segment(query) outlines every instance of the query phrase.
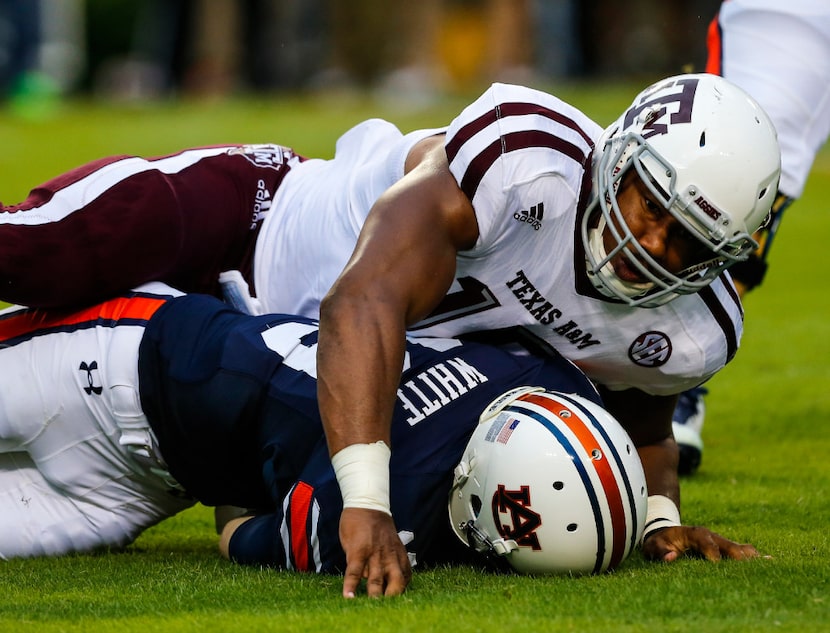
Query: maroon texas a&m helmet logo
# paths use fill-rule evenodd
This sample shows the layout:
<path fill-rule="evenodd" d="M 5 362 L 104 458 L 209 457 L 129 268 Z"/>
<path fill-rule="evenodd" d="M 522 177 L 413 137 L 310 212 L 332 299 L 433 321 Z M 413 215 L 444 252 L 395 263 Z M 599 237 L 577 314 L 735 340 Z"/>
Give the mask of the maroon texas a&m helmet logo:
<path fill-rule="evenodd" d="M 667 133 L 669 126 L 675 124 L 690 123 L 692 119 L 692 113 L 695 95 L 699 80 L 695 78 L 671 79 L 656 85 L 650 90 L 642 95 L 639 102 L 633 105 L 625 114 L 623 129 L 628 129 L 637 117 L 643 112 L 648 110 L 642 129 L 642 137 L 647 139 L 655 135 Z"/>

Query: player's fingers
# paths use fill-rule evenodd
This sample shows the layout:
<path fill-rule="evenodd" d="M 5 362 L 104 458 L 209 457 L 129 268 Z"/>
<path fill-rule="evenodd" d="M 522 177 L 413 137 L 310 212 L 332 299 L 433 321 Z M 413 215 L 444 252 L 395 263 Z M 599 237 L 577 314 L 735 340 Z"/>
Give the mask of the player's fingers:
<path fill-rule="evenodd" d="M 364 576 L 364 566 L 362 562 L 348 561 L 344 576 L 343 589 L 342 594 L 344 598 L 353 598 L 355 597 L 361 581 Z"/>
<path fill-rule="evenodd" d="M 684 534 L 685 528 L 678 527 L 676 528 L 665 528 L 656 532 L 649 536 L 643 544 L 643 554 L 650 560 L 660 560 L 666 562 L 671 562 L 682 556 L 688 545 L 688 540 Z"/>
<path fill-rule="evenodd" d="M 395 596 L 403 593 L 411 580 L 411 567 L 407 557 L 402 561 L 398 559 L 398 564 L 391 566 L 388 570 L 386 582 L 385 596 Z"/>
<path fill-rule="evenodd" d="M 707 559 L 711 561 L 718 561 L 725 557 L 730 559 L 741 560 L 758 557 L 760 553 L 750 544 L 742 544 L 734 542 L 716 533 L 710 531 L 704 528 L 695 528 L 695 539 L 694 548 Z"/>
<path fill-rule="evenodd" d="M 701 556 L 710 561 L 715 562 L 721 560 L 721 548 L 715 538 L 716 535 L 707 529 L 700 527 L 692 527 L 689 532 L 688 543 L 686 549 L 697 553 Z"/>
<path fill-rule="evenodd" d="M 371 599 L 384 596 L 385 580 L 384 566 L 380 562 L 380 556 L 374 555 L 369 560 L 367 567 L 368 572 L 366 576 L 366 582 L 367 594 Z"/>
<path fill-rule="evenodd" d="M 367 582 L 367 593 L 369 597 L 395 596 L 400 595 L 404 592 L 411 578 L 411 567 L 407 556 L 397 556 L 395 551 L 383 550 L 380 554 L 371 558 L 368 565 Z"/>
<path fill-rule="evenodd" d="M 678 559 L 681 554 L 675 550 L 671 550 L 662 555 L 662 560 L 665 562 L 672 562 Z"/>
<path fill-rule="evenodd" d="M 741 560 L 758 557 L 759 554 L 756 548 L 750 544 L 742 544 L 733 542 L 716 534 L 712 534 L 721 551 L 722 555 L 730 559 Z"/>

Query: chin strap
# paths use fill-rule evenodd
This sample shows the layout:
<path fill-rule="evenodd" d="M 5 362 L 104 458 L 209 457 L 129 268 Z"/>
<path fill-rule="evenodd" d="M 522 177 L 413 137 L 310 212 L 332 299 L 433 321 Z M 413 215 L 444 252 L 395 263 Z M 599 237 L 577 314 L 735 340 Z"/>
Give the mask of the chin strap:
<path fill-rule="evenodd" d="M 491 541 L 484 532 L 478 529 L 473 519 L 460 526 L 466 534 L 468 545 L 475 551 L 500 557 L 505 556 L 518 549 L 518 545 L 515 540 L 501 538 Z"/>

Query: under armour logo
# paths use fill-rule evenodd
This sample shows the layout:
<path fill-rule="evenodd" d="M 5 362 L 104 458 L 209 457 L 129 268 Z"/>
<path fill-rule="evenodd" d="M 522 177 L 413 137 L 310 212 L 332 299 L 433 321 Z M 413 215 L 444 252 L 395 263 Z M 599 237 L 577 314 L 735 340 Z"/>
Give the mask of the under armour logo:
<path fill-rule="evenodd" d="M 93 394 L 100 395 L 104 389 L 100 384 L 100 378 L 98 374 L 98 366 L 97 361 L 92 361 L 91 363 L 81 362 L 79 369 L 82 372 L 86 372 L 86 377 L 88 382 L 88 386 L 83 388 L 87 395 L 91 395 Z"/>
<path fill-rule="evenodd" d="M 497 490 L 492 499 L 492 507 L 493 517 L 499 533 L 503 538 L 513 540 L 520 546 L 529 546 L 534 550 L 540 550 L 541 546 L 536 531 L 541 525 L 541 515 L 530 508 L 530 497 L 529 486 L 521 486 L 519 490 L 512 491 L 506 490 L 505 485 L 499 485 Z M 510 512 L 509 525 L 502 522 L 501 514 Z"/>

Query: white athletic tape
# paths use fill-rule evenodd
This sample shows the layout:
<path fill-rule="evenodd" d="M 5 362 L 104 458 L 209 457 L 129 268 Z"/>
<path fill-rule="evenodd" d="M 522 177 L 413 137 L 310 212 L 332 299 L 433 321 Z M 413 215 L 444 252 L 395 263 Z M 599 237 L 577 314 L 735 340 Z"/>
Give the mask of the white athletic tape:
<path fill-rule="evenodd" d="M 222 291 L 224 301 L 243 313 L 251 315 L 259 315 L 264 313 L 257 299 L 251 296 L 248 284 L 244 279 L 240 271 L 236 270 L 222 271 L 219 276 L 219 281 Z"/>
<path fill-rule="evenodd" d="M 341 492 L 344 508 L 361 508 L 381 511 L 391 516 L 389 489 L 389 464 L 391 453 L 390 449 L 385 442 L 380 441 L 370 444 L 352 444 L 337 452 L 331 460 Z"/>
<path fill-rule="evenodd" d="M 652 495 L 648 497 L 647 514 L 642 540 L 645 541 L 648 536 L 656 531 L 666 527 L 681 526 L 680 512 L 676 504 L 668 497 L 661 495 Z"/>

